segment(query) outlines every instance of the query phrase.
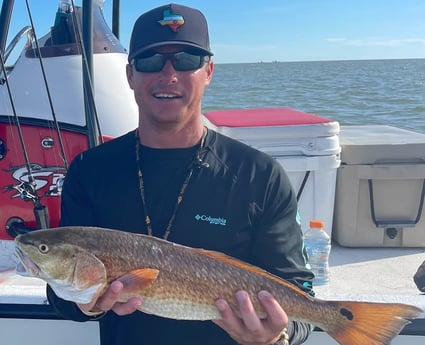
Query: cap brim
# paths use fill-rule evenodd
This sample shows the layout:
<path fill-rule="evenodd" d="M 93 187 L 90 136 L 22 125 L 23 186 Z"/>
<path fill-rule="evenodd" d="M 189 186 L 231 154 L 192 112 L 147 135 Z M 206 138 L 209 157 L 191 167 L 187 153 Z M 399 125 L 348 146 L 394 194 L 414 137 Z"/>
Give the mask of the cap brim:
<path fill-rule="evenodd" d="M 207 55 L 211 56 L 215 55 L 212 52 L 205 49 L 196 44 L 190 43 L 191 42 L 179 41 L 163 41 L 155 43 L 143 47 L 138 50 L 137 50 L 131 54 L 128 58 L 129 62 L 134 58 L 142 54 L 147 51 L 157 47 L 168 45 L 179 45 L 194 48 L 199 51 L 204 53 Z"/>

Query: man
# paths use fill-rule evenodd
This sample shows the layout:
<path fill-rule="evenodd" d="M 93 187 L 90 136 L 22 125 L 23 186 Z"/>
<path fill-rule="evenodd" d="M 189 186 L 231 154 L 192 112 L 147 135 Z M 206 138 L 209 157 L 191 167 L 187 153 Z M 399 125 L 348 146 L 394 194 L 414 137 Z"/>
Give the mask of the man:
<path fill-rule="evenodd" d="M 151 235 L 189 246 L 217 250 L 259 266 L 286 279 L 306 291 L 311 292 L 312 273 L 305 267 L 301 230 L 297 220 L 297 205 L 295 196 L 287 176 L 280 165 L 268 155 L 204 127 L 201 112 L 201 101 L 204 90 L 210 83 L 214 67 L 209 42 L 207 23 L 202 13 L 189 7 L 172 4 L 154 9 L 140 16 L 134 26 L 131 38 L 127 70 L 128 82 L 134 93 L 139 109 L 139 125 L 136 130 L 81 154 L 71 164 L 63 188 L 61 226 L 75 225 L 98 226 Z M 216 304 L 222 318 L 211 322 L 181 321 L 161 318 L 135 311 L 144 301 L 134 297 L 125 303 L 118 303 L 117 298 L 123 285 L 116 280 L 100 298 L 86 305 L 78 305 L 62 300 L 48 287 L 49 302 L 64 316 L 77 321 L 100 319 L 101 345 L 170 344 L 287 344 L 288 334 L 292 345 L 304 342 L 310 331 L 310 326 L 304 323 L 288 321 L 287 314 L 267 291 L 260 292 L 258 298 L 269 316 L 261 321 L 253 310 L 251 301 L 244 290 L 236 293 L 241 316 L 237 317 L 225 300 L 217 299 Z"/>

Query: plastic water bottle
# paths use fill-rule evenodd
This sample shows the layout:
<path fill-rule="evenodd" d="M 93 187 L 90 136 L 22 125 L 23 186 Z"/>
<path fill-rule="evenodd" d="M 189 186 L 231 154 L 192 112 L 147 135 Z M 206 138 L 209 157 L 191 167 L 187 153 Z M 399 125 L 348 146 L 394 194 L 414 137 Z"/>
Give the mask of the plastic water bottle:
<path fill-rule="evenodd" d="M 314 285 L 324 285 L 328 283 L 330 279 L 329 264 L 329 256 L 331 248 L 331 241 L 330 237 L 324 229 L 324 222 L 320 220 L 310 220 L 310 229 L 304 233 L 304 244 L 306 248 L 308 257 L 308 262 L 315 277 L 313 281 Z"/>

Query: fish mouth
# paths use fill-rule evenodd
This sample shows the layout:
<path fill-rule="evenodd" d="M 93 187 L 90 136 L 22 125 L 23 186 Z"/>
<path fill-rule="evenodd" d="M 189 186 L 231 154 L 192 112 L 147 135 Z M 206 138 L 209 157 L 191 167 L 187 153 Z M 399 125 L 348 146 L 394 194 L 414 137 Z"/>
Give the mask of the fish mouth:
<path fill-rule="evenodd" d="M 22 276 L 38 276 L 40 269 L 30 258 L 27 254 L 24 253 L 21 249 L 17 247 L 16 252 L 17 256 L 20 261 L 17 266 L 16 269 L 16 273 Z"/>

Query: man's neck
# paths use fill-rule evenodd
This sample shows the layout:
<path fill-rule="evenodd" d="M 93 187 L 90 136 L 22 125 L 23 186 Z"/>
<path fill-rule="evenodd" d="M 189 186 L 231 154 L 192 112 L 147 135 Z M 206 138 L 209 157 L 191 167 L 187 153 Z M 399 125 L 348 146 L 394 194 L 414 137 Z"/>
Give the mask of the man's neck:
<path fill-rule="evenodd" d="M 200 140 L 202 136 L 204 128 L 202 121 L 193 125 L 180 128 L 173 127 L 171 128 L 158 128 L 156 127 L 152 128 L 147 126 L 139 125 L 138 129 L 140 141 L 144 146 L 155 148 L 184 148 L 196 145 Z"/>

